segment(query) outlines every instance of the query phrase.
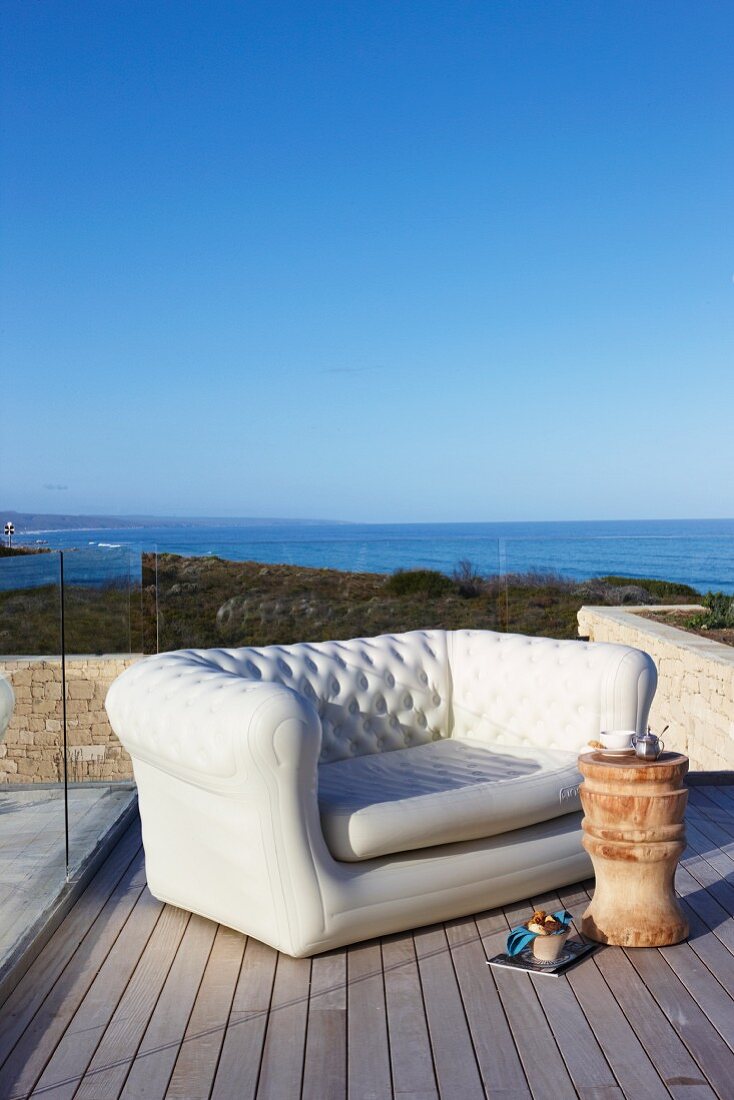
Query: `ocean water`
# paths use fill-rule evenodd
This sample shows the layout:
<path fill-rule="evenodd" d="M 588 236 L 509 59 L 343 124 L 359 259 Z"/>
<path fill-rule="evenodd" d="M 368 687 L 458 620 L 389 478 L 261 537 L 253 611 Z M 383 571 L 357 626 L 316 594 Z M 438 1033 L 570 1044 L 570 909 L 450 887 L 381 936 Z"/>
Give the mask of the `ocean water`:
<path fill-rule="evenodd" d="M 734 594 L 734 520 L 634 521 L 531 523 L 397 524 L 262 523 L 244 526 L 174 526 L 33 533 L 16 537 L 16 544 L 35 545 L 39 539 L 52 549 L 77 549 L 81 553 L 64 555 L 67 580 L 79 583 L 125 577 L 142 549 L 188 555 L 215 555 L 231 559 L 386 573 L 399 568 L 430 568 L 450 572 L 460 560 L 469 560 L 481 573 L 554 572 L 575 580 L 608 574 L 665 579 L 689 584 L 700 591 L 717 590 Z M 55 554 L 49 559 L 0 559 L 0 588 L 17 587 L 22 572 L 31 584 L 41 583 L 41 575 L 56 579 L 58 567 Z"/>

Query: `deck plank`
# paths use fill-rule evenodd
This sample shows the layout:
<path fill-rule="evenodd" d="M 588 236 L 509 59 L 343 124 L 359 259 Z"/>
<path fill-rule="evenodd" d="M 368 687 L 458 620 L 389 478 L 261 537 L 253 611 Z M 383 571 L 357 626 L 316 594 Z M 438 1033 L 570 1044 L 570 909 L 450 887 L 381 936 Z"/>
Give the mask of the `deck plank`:
<path fill-rule="evenodd" d="M 82 1002 L 145 888 L 145 878 L 142 851 L 139 851 L 90 927 L 67 965 L 53 984 L 0 1071 L 0 1096 L 24 1095 L 32 1090 L 74 1015 Z M 39 983 L 44 979 L 42 974 L 33 979 Z"/>
<path fill-rule="evenodd" d="M 242 934 L 219 925 L 214 941 L 165 1096 L 174 1100 L 208 1100 L 213 1084 L 246 942 Z"/>
<path fill-rule="evenodd" d="M 470 917 L 446 923 L 446 932 L 474 1046 L 483 1082 L 491 1095 L 498 1094 L 505 1100 L 518 1100 L 531 1095 L 522 1065 L 494 979 L 493 971 L 489 966 L 474 918 Z"/>
<path fill-rule="evenodd" d="M 615 948 L 601 948 L 591 960 L 601 973 L 608 987 L 625 1014 L 634 1032 L 644 1047 L 672 1097 L 676 1100 L 711 1100 L 716 1094 L 652 994 L 624 952 Z M 566 903 L 563 890 L 560 895 Z"/>
<path fill-rule="evenodd" d="M 694 855 L 705 861 L 716 874 L 725 882 L 734 871 L 734 860 L 728 852 L 714 842 L 710 833 L 718 830 L 707 830 L 703 823 L 700 829 L 689 823 L 687 830 L 687 838 L 689 858 Z"/>
<path fill-rule="evenodd" d="M 575 1096 L 576 1092 L 529 975 L 524 973 L 497 968 L 492 973 L 522 1064 L 532 1096 L 539 1098 L 555 1096 Z M 502 910 L 495 910 L 477 917 L 477 925 L 488 959 L 505 950 L 509 922 Z"/>
<path fill-rule="evenodd" d="M 685 943 L 660 949 L 660 953 L 676 976 L 726 1043 L 730 1050 L 734 1051 L 734 1005 L 725 985 L 733 986 L 734 966 L 731 959 L 725 971 L 711 969 L 696 951 L 694 943 Z"/>
<path fill-rule="evenodd" d="M 702 796 L 729 815 L 734 814 L 734 793 L 729 786 L 721 787 L 714 785 L 710 786 L 697 787 L 696 791 L 701 792 Z"/>
<path fill-rule="evenodd" d="M 550 980 L 541 976 L 533 976 L 532 981 L 544 1012 L 555 1038 L 569 1074 L 580 1095 L 593 1095 L 594 1091 L 612 1090 L 620 1084 L 611 1069 L 608 1061 L 592 1027 L 578 1001 L 568 980 Z M 565 908 L 556 894 L 534 897 L 532 906 L 550 911 Z M 516 924 L 527 915 L 528 910 L 513 909 L 512 914 L 506 908 L 505 913 L 513 918 L 512 925 Z"/>
<path fill-rule="evenodd" d="M 441 1096 L 482 1097 L 484 1092 L 477 1060 L 445 930 L 441 927 L 430 927 L 414 934 L 415 944 L 438 1085 Z"/>
<path fill-rule="evenodd" d="M 212 1100 L 252 1100 L 256 1095 L 267 1021 L 269 1012 L 278 953 L 272 948 L 253 939 L 248 939 L 237 985 L 212 1093 Z"/>
<path fill-rule="evenodd" d="M 383 938 L 382 949 L 393 1086 L 395 1095 L 406 1100 L 433 1100 L 439 1097 L 433 1063 L 433 1059 L 413 937 L 409 932 Z"/>
<path fill-rule="evenodd" d="M 734 1054 L 686 989 L 671 967 L 659 966 L 660 952 L 653 948 L 625 952 L 674 1029 L 679 1035 L 698 1064 L 702 1075 L 707 1079 L 718 1095 L 726 1100 L 731 1097 L 734 1080 Z"/>
<path fill-rule="evenodd" d="M 688 903 L 712 929 L 721 940 L 734 952 L 734 921 L 731 915 L 734 910 L 734 899 L 731 886 L 723 881 L 719 873 L 701 856 L 689 849 L 689 853 L 681 862 L 676 873 L 676 888 L 681 897 L 685 897 Z"/>
<path fill-rule="evenodd" d="M 303 1100 L 340 1100 L 346 1095 L 347 1081 L 347 1000 L 346 991 L 347 963 L 346 950 L 340 949 L 312 959 L 311 980 L 302 1094 Z"/>
<path fill-rule="evenodd" d="M 734 922 L 726 909 L 722 907 L 687 869 L 679 866 L 676 876 L 676 889 L 679 896 L 686 906 L 694 912 L 698 918 L 727 949 L 730 953 L 734 955 Z"/>
<path fill-rule="evenodd" d="M 723 803 L 717 799 L 713 790 L 708 787 L 697 787 L 689 791 L 687 814 L 711 821 L 721 826 L 730 836 L 734 835 L 734 816 L 731 809 L 732 801 L 731 796 L 726 796 Z"/>
<path fill-rule="evenodd" d="M 71 1100 L 124 991 L 163 910 L 163 905 L 144 890 L 76 1012 L 71 1020 L 37 1084 L 33 1094 L 60 1100 Z"/>
<path fill-rule="evenodd" d="M 694 807 L 694 812 L 688 815 L 686 821 L 686 833 L 693 835 L 700 854 L 719 862 L 725 868 L 724 873 L 728 874 L 731 870 L 734 859 L 734 839 L 731 829 L 727 828 L 727 823 L 723 820 L 715 820 L 698 811 Z"/>
<path fill-rule="evenodd" d="M 689 923 L 689 945 L 726 991 L 730 998 L 734 999 L 734 961 L 729 950 L 708 926 L 699 917 L 683 897 L 681 903 Z"/>
<path fill-rule="evenodd" d="M 670 1094 L 622 1009 L 608 987 L 598 967 L 594 965 L 592 957 L 587 964 L 580 964 L 567 972 L 567 979 L 625 1096 L 630 1100 L 665 1100 Z M 585 889 L 575 888 L 559 893 L 559 904 L 571 913 L 578 934 L 582 914 L 588 906 L 589 896 Z"/>
<path fill-rule="evenodd" d="M 348 997 L 347 1025 L 348 1029 L 348 1093 L 350 1100 L 385 1100 L 393 1095 L 382 958 L 380 942 L 370 941 L 349 948 L 347 953 Z"/>
<path fill-rule="evenodd" d="M 649 1053 L 671 1095 L 677 1100 L 711 1100 L 715 1093 L 686 1048 L 672 1028 L 669 1021 L 631 964 L 617 950 L 599 951 L 597 964 L 613 994 L 624 1010 L 631 1025 Z"/>
<path fill-rule="evenodd" d="M 302 1079 L 311 968 L 311 959 L 297 959 L 278 954 L 270 1011 L 268 1016 L 257 1097 L 261 1100 L 282 1100 L 300 1095 Z"/>
<path fill-rule="evenodd" d="M 125 1100 L 163 1100 L 213 944 L 217 928 L 217 924 L 197 915 L 192 915 L 162 990 L 128 1074 L 121 1096 Z"/>
<path fill-rule="evenodd" d="M 718 864 L 724 868 L 724 874 L 730 873 L 734 862 L 734 827 L 727 828 L 727 822 L 723 820 L 715 820 L 701 813 L 695 812 L 687 817 L 686 822 L 687 838 L 691 835 L 695 838 L 695 843 L 699 853 L 708 859 L 712 859 L 714 867 Z"/>
<path fill-rule="evenodd" d="M 153 932 L 75 1095 L 75 1100 L 117 1100 L 183 936 L 189 919 L 189 914 L 172 906 L 166 906 Z"/>

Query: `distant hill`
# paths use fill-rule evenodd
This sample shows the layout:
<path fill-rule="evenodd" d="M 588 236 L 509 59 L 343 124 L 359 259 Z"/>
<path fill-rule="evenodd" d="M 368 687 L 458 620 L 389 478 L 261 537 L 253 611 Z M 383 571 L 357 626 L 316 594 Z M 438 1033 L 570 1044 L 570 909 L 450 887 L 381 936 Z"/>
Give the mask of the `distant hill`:
<path fill-rule="evenodd" d="M 189 517 L 134 515 L 119 516 L 24 513 L 8 509 L 0 509 L 0 527 L 7 522 L 13 522 L 17 534 L 57 530 L 112 529 L 164 527 L 208 527 L 213 526 L 236 527 L 249 527 L 277 525 L 313 525 L 327 522 L 340 525 L 340 521 L 327 521 L 316 519 L 299 519 L 248 517 Z"/>

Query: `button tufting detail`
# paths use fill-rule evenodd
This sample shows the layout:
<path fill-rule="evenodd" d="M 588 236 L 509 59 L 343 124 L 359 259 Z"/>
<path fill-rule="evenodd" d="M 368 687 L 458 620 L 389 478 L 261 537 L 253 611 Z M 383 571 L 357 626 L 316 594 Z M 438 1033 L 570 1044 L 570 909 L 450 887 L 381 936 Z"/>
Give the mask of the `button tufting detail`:
<path fill-rule="evenodd" d="M 117 705 L 122 733 L 134 756 L 138 747 L 183 767 L 192 766 L 206 774 L 230 778 L 240 765 L 238 754 L 239 735 L 232 734 L 238 712 L 256 713 L 255 695 L 266 700 L 268 683 L 285 699 L 299 692 L 322 717 L 321 759 L 327 764 L 354 756 L 369 756 L 402 748 L 409 737 L 413 746 L 444 738 L 478 737 L 506 744 L 525 744 L 576 750 L 600 729 L 603 688 L 619 664 L 619 648 L 597 643 L 592 645 L 479 631 L 419 631 L 368 639 L 232 649 L 188 650 L 147 657 L 124 674 L 127 687 Z M 141 715 L 128 723 L 123 714 L 123 700 L 130 698 Z"/>

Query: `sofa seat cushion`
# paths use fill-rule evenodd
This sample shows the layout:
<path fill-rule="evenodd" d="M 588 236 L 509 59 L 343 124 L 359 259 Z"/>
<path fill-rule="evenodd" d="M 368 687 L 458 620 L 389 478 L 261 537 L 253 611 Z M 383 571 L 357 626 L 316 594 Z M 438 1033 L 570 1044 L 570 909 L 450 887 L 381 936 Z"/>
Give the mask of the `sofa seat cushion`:
<path fill-rule="evenodd" d="M 528 826 L 579 809 L 577 753 L 522 746 L 490 746 L 479 741 L 447 739 L 426 744 L 319 766 L 319 807 L 324 834 L 333 857 L 341 861 L 358 861 L 409 850 L 488 837 Z"/>

